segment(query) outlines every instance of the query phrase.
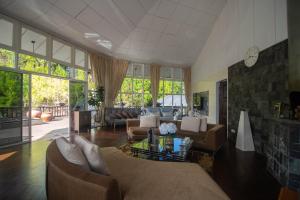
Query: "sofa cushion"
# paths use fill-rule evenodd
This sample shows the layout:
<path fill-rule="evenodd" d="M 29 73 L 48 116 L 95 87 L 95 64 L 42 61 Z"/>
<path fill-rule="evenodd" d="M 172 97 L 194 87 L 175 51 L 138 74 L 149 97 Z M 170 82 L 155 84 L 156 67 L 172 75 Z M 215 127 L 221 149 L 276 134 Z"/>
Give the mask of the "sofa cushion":
<path fill-rule="evenodd" d="M 75 135 L 74 138 L 74 143 L 78 145 L 84 154 L 92 171 L 105 175 L 109 175 L 109 171 L 104 160 L 102 158 L 101 152 L 98 146 L 90 142 L 84 138 L 78 135 Z"/>
<path fill-rule="evenodd" d="M 157 117 L 155 116 L 141 116 L 140 119 L 140 127 L 147 127 L 145 128 L 157 127 Z"/>
<path fill-rule="evenodd" d="M 200 118 L 192 117 L 183 117 L 182 119 L 181 126 L 181 130 L 190 131 L 196 133 L 198 133 L 200 129 Z"/>
<path fill-rule="evenodd" d="M 130 118 L 135 118 L 136 117 L 134 113 L 130 112 L 128 112 L 129 119 Z"/>
<path fill-rule="evenodd" d="M 122 119 L 120 117 L 115 114 L 117 113 L 110 113 L 109 116 L 111 119 Z"/>
<path fill-rule="evenodd" d="M 131 117 L 129 116 L 127 111 L 122 111 L 121 114 L 123 117 L 123 118 L 127 119 Z"/>
<path fill-rule="evenodd" d="M 69 162 L 79 166 L 83 168 L 83 169 L 90 170 L 88 163 L 79 146 L 75 145 L 66 140 L 66 138 L 62 137 L 58 138 L 57 138 L 55 142 L 56 142 L 58 148 L 63 157 Z"/>
<path fill-rule="evenodd" d="M 206 132 L 207 130 L 207 118 L 201 118 L 200 121 L 200 131 L 202 132 Z"/>
<path fill-rule="evenodd" d="M 119 112 L 115 112 L 117 113 L 114 113 L 116 117 L 116 119 L 120 119 L 124 118 L 122 114 Z"/>

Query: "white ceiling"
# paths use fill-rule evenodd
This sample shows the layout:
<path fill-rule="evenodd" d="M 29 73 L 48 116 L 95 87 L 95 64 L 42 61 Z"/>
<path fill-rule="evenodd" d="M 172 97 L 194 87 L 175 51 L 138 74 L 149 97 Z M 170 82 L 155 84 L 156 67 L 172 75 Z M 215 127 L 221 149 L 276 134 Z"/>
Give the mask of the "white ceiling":
<path fill-rule="evenodd" d="M 139 61 L 164 63 L 182 65 L 189 65 L 194 63 L 209 35 L 214 22 L 224 6 L 227 0 L 0 0 L 0 11 L 9 15 L 23 20 L 31 24 L 61 35 L 70 40 L 75 41 L 87 47 L 119 57 Z M 97 43 L 97 40 L 111 44 L 111 49 L 103 47 Z M 86 38 L 84 33 L 92 33 L 92 37 Z"/>

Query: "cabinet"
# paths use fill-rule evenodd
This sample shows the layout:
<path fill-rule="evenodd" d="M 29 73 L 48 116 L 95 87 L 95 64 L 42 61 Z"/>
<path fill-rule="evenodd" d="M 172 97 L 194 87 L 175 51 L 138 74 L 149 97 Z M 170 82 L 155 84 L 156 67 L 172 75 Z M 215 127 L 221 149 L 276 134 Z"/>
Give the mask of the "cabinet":
<path fill-rule="evenodd" d="M 75 132 L 84 132 L 89 131 L 87 130 L 91 128 L 91 111 L 74 111 L 73 114 L 73 127 Z"/>

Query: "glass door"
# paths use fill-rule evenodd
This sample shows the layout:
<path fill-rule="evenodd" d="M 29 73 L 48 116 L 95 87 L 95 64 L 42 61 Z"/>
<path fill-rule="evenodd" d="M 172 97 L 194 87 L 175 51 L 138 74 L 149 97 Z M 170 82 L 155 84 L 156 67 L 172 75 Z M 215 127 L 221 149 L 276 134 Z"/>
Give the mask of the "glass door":
<path fill-rule="evenodd" d="M 23 108 L 23 74 L 9 71 L 0 70 L 0 147 L 19 143 L 23 142 L 23 117 L 24 113 Z M 28 136 L 27 139 L 31 139 Z M 30 137 L 30 131 L 29 134 Z"/>
<path fill-rule="evenodd" d="M 74 131 L 74 111 L 81 111 L 85 110 L 87 106 L 86 102 L 86 87 L 87 87 L 86 83 L 78 81 L 69 81 L 69 99 L 70 113 L 70 131 Z"/>

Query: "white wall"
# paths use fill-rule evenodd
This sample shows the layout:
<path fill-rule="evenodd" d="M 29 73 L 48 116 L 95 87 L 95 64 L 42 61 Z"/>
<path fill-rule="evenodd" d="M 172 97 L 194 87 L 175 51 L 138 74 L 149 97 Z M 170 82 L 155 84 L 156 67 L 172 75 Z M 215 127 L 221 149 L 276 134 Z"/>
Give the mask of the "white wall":
<path fill-rule="evenodd" d="M 223 79 L 226 79 L 228 75 L 228 67 L 242 60 L 245 53 L 250 46 L 258 46 L 261 51 L 283 40 L 287 39 L 287 17 L 286 0 L 227 0 L 227 3 L 216 21 L 209 37 L 206 43 L 194 65 L 192 67 L 192 91 L 195 92 L 205 91 L 209 90 L 210 105 L 209 106 L 209 121 L 212 123 L 216 122 L 216 82 Z"/>

